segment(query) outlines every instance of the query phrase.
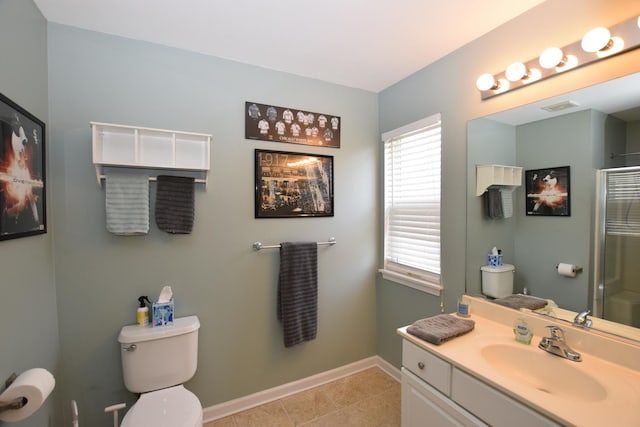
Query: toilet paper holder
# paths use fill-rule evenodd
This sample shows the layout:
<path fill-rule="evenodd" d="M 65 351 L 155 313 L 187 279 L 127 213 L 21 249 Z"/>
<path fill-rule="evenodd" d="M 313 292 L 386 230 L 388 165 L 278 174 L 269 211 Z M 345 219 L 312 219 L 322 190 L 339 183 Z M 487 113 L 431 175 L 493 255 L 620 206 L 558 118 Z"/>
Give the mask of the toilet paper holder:
<path fill-rule="evenodd" d="M 573 267 L 573 272 L 577 274 L 577 273 L 581 273 L 583 270 L 583 268 L 576 265 L 576 266 Z M 557 264 L 556 266 L 556 270 L 558 270 L 560 264 Z"/>
<path fill-rule="evenodd" d="M 19 397 L 7 402 L 0 402 L 0 413 L 8 410 L 14 410 L 23 408 L 26 404 L 28 400 L 24 397 Z M 5 382 L 4 389 L 0 390 L 0 394 L 6 390 L 18 377 L 14 371 Z"/>

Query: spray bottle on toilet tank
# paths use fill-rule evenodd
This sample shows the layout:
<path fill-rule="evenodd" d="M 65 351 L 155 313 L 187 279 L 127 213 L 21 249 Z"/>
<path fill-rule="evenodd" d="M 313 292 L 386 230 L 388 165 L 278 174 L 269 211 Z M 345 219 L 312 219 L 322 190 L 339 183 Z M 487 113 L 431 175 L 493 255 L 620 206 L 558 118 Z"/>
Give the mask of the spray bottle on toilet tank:
<path fill-rule="evenodd" d="M 141 296 L 138 298 L 139 304 L 137 311 L 137 324 L 140 326 L 144 326 L 148 325 L 149 321 L 149 309 L 145 303 L 146 302 L 151 303 L 147 296 Z"/>

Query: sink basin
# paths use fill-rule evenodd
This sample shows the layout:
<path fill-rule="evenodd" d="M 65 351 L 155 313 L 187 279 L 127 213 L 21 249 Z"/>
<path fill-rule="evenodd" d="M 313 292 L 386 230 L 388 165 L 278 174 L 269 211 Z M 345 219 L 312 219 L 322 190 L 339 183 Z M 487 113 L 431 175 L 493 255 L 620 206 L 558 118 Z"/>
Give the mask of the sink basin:
<path fill-rule="evenodd" d="M 547 353 L 536 348 L 522 347 L 500 344 L 493 344 L 482 348 L 481 353 L 483 358 L 498 371 L 511 378 L 534 388 L 541 392 L 566 399 L 587 402 L 594 402 L 602 400 L 607 396 L 607 391 L 597 380 L 587 373 L 573 365 L 580 363 L 570 361 Z"/>

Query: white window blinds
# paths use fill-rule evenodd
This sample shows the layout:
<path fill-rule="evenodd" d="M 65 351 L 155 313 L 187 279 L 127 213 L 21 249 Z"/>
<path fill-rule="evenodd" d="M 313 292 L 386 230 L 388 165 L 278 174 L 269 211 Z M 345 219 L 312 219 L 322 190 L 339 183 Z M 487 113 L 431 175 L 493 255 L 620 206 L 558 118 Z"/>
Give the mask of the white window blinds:
<path fill-rule="evenodd" d="M 607 183 L 606 233 L 610 235 L 640 236 L 640 171 L 629 171 L 627 172 L 610 172 L 607 176 Z"/>
<path fill-rule="evenodd" d="M 441 182 L 441 134 L 440 115 L 438 114 L 389 134 L 384 135 L 385 175 L 385 231 L 384 264 L 383 275 L 389 279 L 436 294 L 440 293 L 440 216 Z"/>

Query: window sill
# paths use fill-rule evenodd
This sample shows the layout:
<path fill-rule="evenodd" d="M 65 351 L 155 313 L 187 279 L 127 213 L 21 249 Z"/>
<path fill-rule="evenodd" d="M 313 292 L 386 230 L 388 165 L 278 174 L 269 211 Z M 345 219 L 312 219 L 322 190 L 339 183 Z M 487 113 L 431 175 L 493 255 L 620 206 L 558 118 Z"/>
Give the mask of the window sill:
<path fill-rule="evenodd" d="M 409 276 L 408 274 L 382 269 L 377 270 L 382 273 L 382 277 L 386 280 L 394 282 L 401 285 L 407 286 L 412 288 L 432 295 L 439 296 L 441 295 L 443 289 L 442 285 Z"/>

